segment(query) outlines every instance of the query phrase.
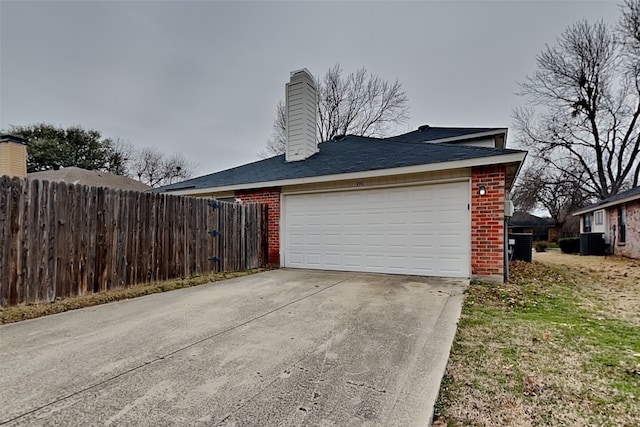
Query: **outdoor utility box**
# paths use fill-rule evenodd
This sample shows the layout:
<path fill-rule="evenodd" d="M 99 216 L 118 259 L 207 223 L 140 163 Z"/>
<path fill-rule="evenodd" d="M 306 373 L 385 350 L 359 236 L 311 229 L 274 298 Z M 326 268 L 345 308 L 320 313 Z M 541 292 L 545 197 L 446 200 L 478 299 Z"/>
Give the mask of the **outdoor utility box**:
<path fill-rule="evenodd" d="M 529 233 L 509 233 L 509 241 L 510 259 L 515 261 L 516 260 L 528 262 L 532 262 L 533 234 Z"/>
<path fill-rule="evenodd" d="M 605 256 L 605 246 L 604 233 L 592 232 L 590 233 L 584 233 L 580 234 L 580 255 L 592 255 Z"/>
<path fill-rule="evenodd" d="M 504 211 L 505 217 L 510 218 L 514 216 L 515 209 L 514 207 L 514 203 L 510 200 L 506 200 L 505 202 L 505 206 Z"/>

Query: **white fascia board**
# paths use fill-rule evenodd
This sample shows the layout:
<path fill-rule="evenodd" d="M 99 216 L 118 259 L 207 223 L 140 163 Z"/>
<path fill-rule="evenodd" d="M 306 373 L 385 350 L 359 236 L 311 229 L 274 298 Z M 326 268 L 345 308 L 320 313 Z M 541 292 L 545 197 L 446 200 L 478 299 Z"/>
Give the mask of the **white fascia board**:
<path fill-rule="evenodd" d="M 522 169 L 524 164 L 524 160 L 528 154 L 529 153 L 525 151 L 523 156 L 513 177 L 513 179 L 511 183 L 511 187 L 509 190 L 510 192 L 513 187 Z"/>
<path fill-rule="evenodd" d="M 399 175 L 446 170 L 514 162 L 522 162 L 526 156 L 526 152 L 512 153 L 488 157 L 410 166 L 349 173 L 317 176 L 271 181 L 249 183 L 217 187 L 191 189 L 167 191 L 163 194 L 190 195 L 208 193 L 272 187 L 281 187 L 285 186 L 346 180 Z"/>
<path fill-rule="evenodd" d="M 424 141 L 424 143 L 440 143 L 457 142 L 461 142 L 470 139 L 476 139 L 491 136 L 500 135 L 504 134 L 506 141 L 507 128 L 501 128 L 495 130 L 461 136 L 452 137 L 439 139 L 434 140 Z"/>
<path fill-rule="evenodd" d="M 640 199 L 640 195 L 634 195 L 626 198 L 620 199 L 615 201 L 609 202 L 588 208 L 582 209 L 571 214 L 574 216 L 578 216 L 583 214 L 592 212 L 622 204 L 634 201 Z"/>

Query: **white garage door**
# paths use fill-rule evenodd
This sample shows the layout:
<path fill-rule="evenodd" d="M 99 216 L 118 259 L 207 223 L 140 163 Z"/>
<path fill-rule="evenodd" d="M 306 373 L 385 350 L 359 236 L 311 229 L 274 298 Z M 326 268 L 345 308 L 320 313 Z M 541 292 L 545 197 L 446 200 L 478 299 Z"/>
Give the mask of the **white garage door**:
<path fill-rule="evenodd" d="M 450 277 L 469 277 L 470 263 L 470 237 L 469 182 L 462 182 L 404 187 L 290 195 L 284 195 L 284 233 L 283 250 L 285 267 L 423 275 Z"/>

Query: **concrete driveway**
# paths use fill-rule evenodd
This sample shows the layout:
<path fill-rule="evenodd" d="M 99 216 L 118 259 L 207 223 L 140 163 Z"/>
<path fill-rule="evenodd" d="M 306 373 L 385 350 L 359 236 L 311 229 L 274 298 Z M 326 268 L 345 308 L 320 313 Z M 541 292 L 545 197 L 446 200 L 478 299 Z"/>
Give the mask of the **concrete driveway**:
<path fill-rule="evenodd" d="M 311 425 L 332 426 L 367 425 L 396 426 L 429 425 L 460 311 L 465 280 L 305 270 L 276 270 L 222 282 L 94 307 L 0 327 L 0 425 L 217 425 L 232 426 Z"/>

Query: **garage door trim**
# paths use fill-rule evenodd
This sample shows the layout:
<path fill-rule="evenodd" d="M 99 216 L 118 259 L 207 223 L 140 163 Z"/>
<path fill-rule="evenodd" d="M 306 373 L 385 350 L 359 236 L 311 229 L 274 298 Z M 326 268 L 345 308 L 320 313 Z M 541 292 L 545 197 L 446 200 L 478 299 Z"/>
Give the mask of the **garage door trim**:
<path fill-rule="evenodd" d="M 320 193 L 326 193 L 350 191 L 358 191 L 374 189 L 396 188 L 407 187 L 412 187 L 428 185 L 433 185 L 451 183 L 467 183 L 470 185 L 471 181 L 471 177 L 455 177 L 457 178 L 452 178 L 436 180 L 409 182 L 404 183 L 384 184 L 366 185 L 350 187 L 345 187 L 307 190 L 287 191 L 283 189 L 281 193 L 281 206 L 283 206 L 284 196 Z"/>
<path fill-rule="evenodd" d="M 465 267 L 466 277 L 470 277 L 471 269 L 471 208 L 470 204 L 472 199 L 471 190 L 471 180 L 468 176 L 463 178 L 458 178 L 415 182 L 394 184 L 364 186 L 343 188 L 334 188 L 292 191 L 282 191 L 280 198 L 280 234 L 279 238 L 280 244 L 280 263 L 282 267 L 286 266 L 286 261 L 285 256 L 287 249 L 287 226 L 286 197 L 291 196 L 312 194 L 319 193 L 339 193 L 357 191 L 365 191 L 370 190 L 428 186 L 451 183 L 461 183 L 466 184 L 467 190 L 466 200 L 468 204 L 465 230 L 467 234 L 465 241 L 468 249 L 465 252 L 467 264 Z"/>

